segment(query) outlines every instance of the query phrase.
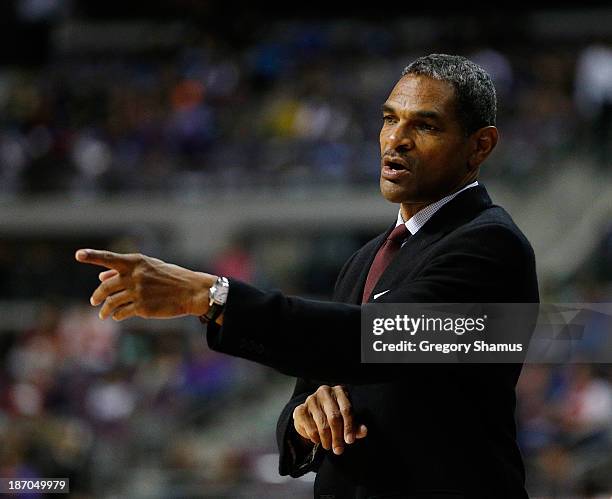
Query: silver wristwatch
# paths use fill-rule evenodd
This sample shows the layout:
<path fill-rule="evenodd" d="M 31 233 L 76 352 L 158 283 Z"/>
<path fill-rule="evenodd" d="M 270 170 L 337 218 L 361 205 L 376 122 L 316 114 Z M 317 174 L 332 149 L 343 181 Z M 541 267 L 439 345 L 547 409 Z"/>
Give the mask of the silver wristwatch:
<path fill-rule="evenodd" d="M 200 321 L 207 323 L 216 320 L 223 311 L 227 298 L 229 290 L 229 280 L 225 277 L 218 277 L 214 284 L 209 288 L 209 308 L 205 315 L 200 316 Z"/>

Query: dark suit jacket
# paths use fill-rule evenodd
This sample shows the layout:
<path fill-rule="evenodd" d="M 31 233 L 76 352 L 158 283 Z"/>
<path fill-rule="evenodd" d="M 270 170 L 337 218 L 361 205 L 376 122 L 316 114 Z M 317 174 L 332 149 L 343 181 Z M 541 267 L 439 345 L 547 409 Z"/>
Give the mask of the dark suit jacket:
<path fill-rule="evenodd" d="M 310 467 L 317 472 L 314 497 L 356 498 L 409 497 L 422 498 L 447 497 L 525 499 L 523 463 L 515 439 L 515 385 L 522 366 L 515 364 L 430 364 L 360 364 L 360 302 L 367 274 L 375 253 L 395 224 L 356 252 L 342 268 L 335 287 L 334 301 L 343 303 L 320 302 L 285 296 L 278 291 L 263 292 L 232 279 L 222 328 L 210 327 L 206 336 L 212 349 L 257 361 L 299 378 L 292 397 L 279 418 L 277 433 L 280 452 L 280 473 L 298 476 L 310 470 L 297 468 L 300 458 L 295 459 L 287 444 L 297 438 L 292 423 L 292 410 L 321 384 L 347 384 L 356 419 L 369 427 L 367 437 L 346 448 L 340 457 L 324 449 Z M 389 289 L 377 302 L 398 303 L 533 303 L 539 301 L 534 255 L 531 246 L 504 209 L 493 205 L 483 185 L 464 191 L 444 206 L 403 246 L 380 279 L 371 295 Z"/>

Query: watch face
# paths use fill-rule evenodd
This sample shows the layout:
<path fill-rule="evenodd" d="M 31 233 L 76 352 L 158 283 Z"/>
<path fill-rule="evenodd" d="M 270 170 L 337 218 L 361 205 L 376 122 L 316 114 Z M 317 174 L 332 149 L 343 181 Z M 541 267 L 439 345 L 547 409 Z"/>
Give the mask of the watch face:
<path fill-rule="evenodd" d="M 219 289 L 215 295 L 215 301 L 220 304 L 224 305 L 227 299 L 227 288 L 223 288 Z"/>
<path fill-rule="evenodd" d="M 224 282 L 223 278 L 219 278 L 213 285 L 210 289 L 210 301 L 220 305 L 224 305 L 226 301 L 228 292 L 228 284 L 226 280 Z"/>

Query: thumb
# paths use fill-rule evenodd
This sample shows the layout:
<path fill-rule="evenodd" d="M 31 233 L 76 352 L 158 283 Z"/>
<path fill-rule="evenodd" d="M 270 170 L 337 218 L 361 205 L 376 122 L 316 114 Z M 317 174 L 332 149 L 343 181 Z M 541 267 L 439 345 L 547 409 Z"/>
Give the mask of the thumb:
<path fill-rule="evenodd" d="M 358 430 L 356 434 L 356 438 L 359 439 L 364 438 L 367 434 L 367 428 L 365 425 L 361 424 L 358 429 Z"/>

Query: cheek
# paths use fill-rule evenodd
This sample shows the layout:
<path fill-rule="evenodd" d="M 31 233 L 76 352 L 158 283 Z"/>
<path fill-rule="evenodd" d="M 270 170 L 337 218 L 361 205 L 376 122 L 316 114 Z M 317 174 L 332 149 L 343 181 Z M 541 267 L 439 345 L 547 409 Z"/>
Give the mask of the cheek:
<path fill-rule="evenodd" d="M 464 153 L 461 148 L 452 144 L 448 144 L 448 141 L 441 137 L 430 137 L 425 146 L 421 148 L 422 156 L 426 158 L 433 163 L 446 168 L 458 162 Z"/>
<path fill-rule="evenodd" d="M 381 154 L 385 152 L 387 140 L 388 138 L 389 132 L 387 131 L 383 128 L 380 133 L 379 135 L 379 139 Z"/>

